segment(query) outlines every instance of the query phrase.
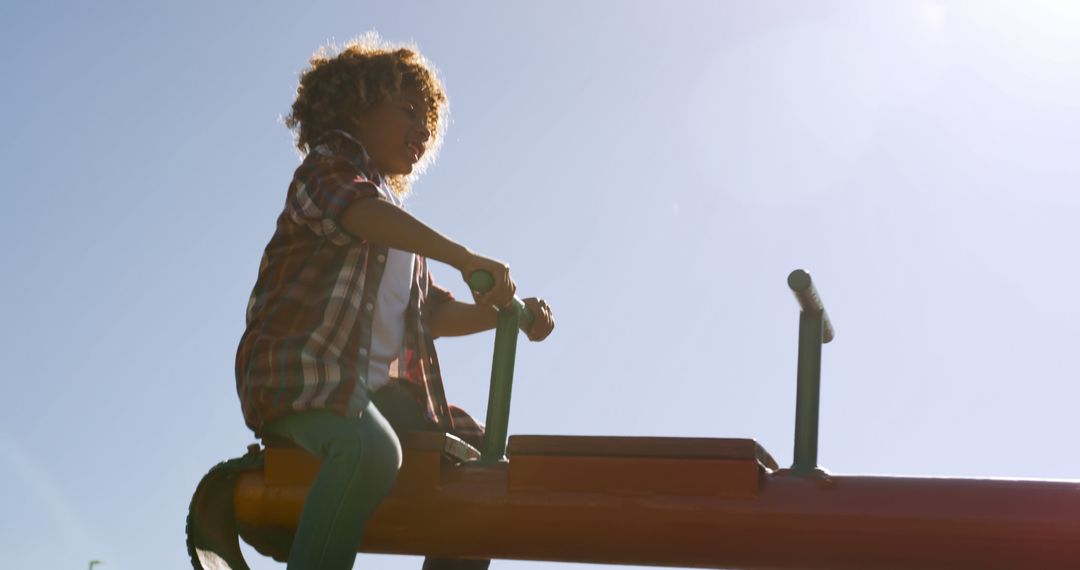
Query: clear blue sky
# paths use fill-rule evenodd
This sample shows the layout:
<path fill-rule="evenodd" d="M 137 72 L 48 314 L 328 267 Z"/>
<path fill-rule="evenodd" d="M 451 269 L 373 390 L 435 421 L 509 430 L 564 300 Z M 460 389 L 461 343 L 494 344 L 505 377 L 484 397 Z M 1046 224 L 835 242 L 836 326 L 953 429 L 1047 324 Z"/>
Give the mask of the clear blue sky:
<path fill-rule="evenodd" d="M 5 568 L 82 569 L 95 557 L 105 570 L 186 569 L 183 520 L 195 483 L 214 462 L 242 453 L 252 439 L 241 418 L 231 370 L 248 294 L 298 156 L 280 119 L 290 105 L 298 73 L 317 46 L 375 29 L 392 41 L 414 41 L 441 70 L 451 98 L 453 120 L 439 161 L 418 184 L 408 206 L 421 218 L 475 250 L 509 261 L 523 294 L 549 298 L 559 325 L 548 342 L 520 347 L 510 432 L 755 437 L 784 465 L 792 461 L 797 309 L 784 281 L 799 266 L 813 274 L 838 332 L 824 354 L 820 462 L 836 473 L 1052 478 L 1077 478 L 1080 386 L 1077 244 L 1080 240 L 1080 6 L 1071 2 L 773 2 L 305 2 L 42 2 L 0 5 L 5 131 L 0 163 L 6 219 L 0 228 L 4 413 L 0 417 L 0 547 Z M 439 341 L 451 399 L 483 416 L 492 336 Z M 419 568 L 418 559 L 361 556 L 356 568 Z M 437 265 L 436 276 L 464 296 L 454 271 Z M 542 568 L 545 564 L 499 561 L 495 568 Z"/>

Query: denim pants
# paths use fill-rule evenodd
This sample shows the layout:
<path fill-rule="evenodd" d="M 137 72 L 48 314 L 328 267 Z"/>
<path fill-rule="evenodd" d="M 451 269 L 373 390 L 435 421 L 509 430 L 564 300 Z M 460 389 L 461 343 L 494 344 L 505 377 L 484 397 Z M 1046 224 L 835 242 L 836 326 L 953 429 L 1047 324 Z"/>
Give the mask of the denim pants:
<path fill-rule="evenodd" d="M 287 566 L 288 570 L 348 570 L 352 568 L 365 523 L 394 485 L 401 462 L 401 447 L 395 430 L 402 432 L 438 429 L 427 423 L 414 399 L 393 383 L 375 393 L 360 418 L 345 418 L 328 411 L 300 412 L 283 417 L 264 426 L 263 434 L 286 438 L 313 455 L 322 459 L 322 466 L 309 491 L 292 545 Z M 491 563 L 487 560 L 443 559 L 427 558 L 423 570 L 485 570 Z"/>
<path fill-rule="evenodd" d="M 322 465 L 308 493 L 290 552 L 287 566 L 288 570 L 351 570 L 366 521 L 393 487 L 401 462 L 400 444 L 389 423 L 374 405 L 368 404 L 360 418 L 345 418 L 328 411 L 312 411 L 289 414 L 264 426 L 263 433 L 286 438 L 313 455 L 322 459 Z"/>

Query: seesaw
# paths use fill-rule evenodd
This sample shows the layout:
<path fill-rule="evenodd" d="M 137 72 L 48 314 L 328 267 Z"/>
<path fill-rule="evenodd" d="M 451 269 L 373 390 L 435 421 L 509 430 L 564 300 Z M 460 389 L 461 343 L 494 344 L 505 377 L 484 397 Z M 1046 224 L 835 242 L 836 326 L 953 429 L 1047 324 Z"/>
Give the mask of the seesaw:
<path fill-rule="evenodd" d="M 465 558 L 513 559 L 710 568 L 829 569 L 898 568 L 1080 568 L 1080 482 L 833 475 L 816 466 L 821 347 L 832 339 L 833 328 L 808 274 L 798 269 L 787 280 L 801 306 L 794 462 L 782 470 L 768 453 L 751 439 L 516 435 L 506 438 L 517 331 L 522 320 L 530 318 L 520 301 L 500 312 L 484 441 L 479 450 L 452 436 L 433 432 L 403 436 L 404 460 L 395 488 L 369 522 L 358 551 Z M 193 497 L 188 518 L 188 549 L 194 569 L 248 569 L 238 544 L 238 536 L 264 554 L 283 562 L 319 461 L 301 450 L 272 443 L 264 448 L 254 443 L 245 456 L 219 464 L 202 479 Z"/>

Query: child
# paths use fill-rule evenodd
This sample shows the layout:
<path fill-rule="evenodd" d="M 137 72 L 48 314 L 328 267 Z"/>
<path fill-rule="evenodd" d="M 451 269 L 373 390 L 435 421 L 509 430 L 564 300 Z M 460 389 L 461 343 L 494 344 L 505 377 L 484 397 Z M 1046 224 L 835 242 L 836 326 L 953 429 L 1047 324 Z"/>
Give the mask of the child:
<path fill-rule="evenodd" d="M 374 35 L 351 43 L 335 55 L 318 51 L 303 74 L 286 125 L 298 132 L 298 147 L 306 156 L 294 175 L 277 228 L 264 253 L 247 312 L 247 327 L 237 351 L 237 388 L 247 425 L 260 437 L 284 438 L 322 459 L 322 467 L 309 492 L 289 556 L 288 569 L 351 569 L 365 522 L 392 487 L 402 458 L 397 431 L 436 429 L 456 433 L 477 445 L 482 430 L 468 415 L 447 404 L 433 342 L 435 337 L 470 334 L 496 327 L 497 309 L 511 301 L 516 289 L 506 264 L 480 255 L 448 239 L 407 213 L 401 205 L 414 176 L 435 152 L 445 127 L 447 100 L 434 70 L 414 49 L 384 46 Z M 456 301 L 433 281 L 425 258 L 439 260 L 458 269 L 465 278 L 480 269 L 495 276 L 495 287 L 469 304 Z M 531 297 L 524 303 L 537 316 L 527 336 L 535 342 L 544 339 L 555 326 L 546 302 Z M 424 568 L 475 567 L 485 568 L 488 562 L 427 560 Z"/>

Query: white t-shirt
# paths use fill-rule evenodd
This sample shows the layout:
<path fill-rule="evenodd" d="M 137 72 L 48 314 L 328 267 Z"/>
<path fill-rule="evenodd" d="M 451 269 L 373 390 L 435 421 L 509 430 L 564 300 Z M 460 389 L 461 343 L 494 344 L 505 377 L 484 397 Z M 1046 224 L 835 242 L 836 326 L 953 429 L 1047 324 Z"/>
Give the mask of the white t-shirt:
<path fill-rule="evenodd" d="M 400 353 L 404 342 L 405 328 L 405 310 L 409 299 L 414 269 L 415 257 L 413 253 L 390 248 L 387 253 L 385 269 L 379 287 L 373 315 L 371 344 L 367 385 L 369 392 L 373 392 L 389 383 L 389 365 Z M 398 207 L 403 207 L 403 201 L 385 184 L 378 189 L 383 196 Z"/>

